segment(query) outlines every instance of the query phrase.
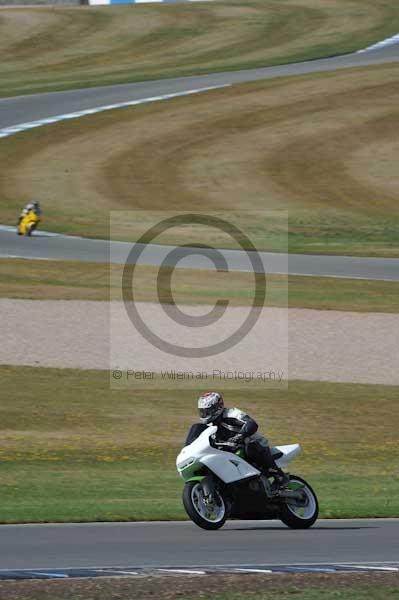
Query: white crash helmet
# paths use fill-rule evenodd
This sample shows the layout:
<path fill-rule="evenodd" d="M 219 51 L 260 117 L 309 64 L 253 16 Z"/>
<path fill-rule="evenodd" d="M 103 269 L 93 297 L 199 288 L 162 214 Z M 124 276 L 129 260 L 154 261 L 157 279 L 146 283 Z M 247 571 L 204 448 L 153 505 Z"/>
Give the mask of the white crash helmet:
<path fill-rule="evenodd" d="M 205 424 L 209 424 L 219 417 L 222 413 L 224 409 L 224 402 L 223 398 L 221 394 L 217 392 L 207 392 L 200 396 L 198 400 L 198 406 L 200 419 L 201 423 Z"/>

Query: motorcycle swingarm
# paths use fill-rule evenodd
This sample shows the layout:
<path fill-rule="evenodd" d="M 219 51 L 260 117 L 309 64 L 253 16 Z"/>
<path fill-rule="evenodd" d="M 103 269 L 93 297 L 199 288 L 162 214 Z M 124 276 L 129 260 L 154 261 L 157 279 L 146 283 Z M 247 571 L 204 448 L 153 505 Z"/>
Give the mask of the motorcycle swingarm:
<path fill-rule="evenodd" d="M 278 496 L 281 498 L 294 499 L 299 500 L 303 500 L 303 492 L 300 490 L 283 490 L 279 492 Z"/>

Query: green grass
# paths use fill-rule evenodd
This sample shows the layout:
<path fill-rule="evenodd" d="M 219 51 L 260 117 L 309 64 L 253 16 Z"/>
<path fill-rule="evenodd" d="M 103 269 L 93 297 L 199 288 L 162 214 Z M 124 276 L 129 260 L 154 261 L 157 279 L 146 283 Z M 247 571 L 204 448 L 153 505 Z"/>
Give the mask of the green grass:
<path fill-rule="evenodd" d="M 172 460 L 163 463 L 160 458 L 155 462 L 150 460 L 136 461 L 131 456 L 129 459 L 109 458 L 105 455 L 64 460 L 62 457 L 57 459 L 43 458 L 39 461 L 31 460 L 24 465 L 19 461 L 11 461 L 1 465 L 2 484 L 3 488 L 1 495 L 3 505 L 0 511 L 0 522 L 113 521 L 128 521 L 182 519 L 185 515 L 181 507 L 177 475 L 171 467 Z"/>
<path fill-rule="evenodd" d="M 399 588 L 391 586 L 382 585 L 362 586 L 354 586 L 350 584 L 346 587 L 342 589 L 323 589 L 316 587 L 310 587 L 304 586 L 298 586 L 285 592 L 280 590 L 267 591 L 263 593 L 259 592 L 231 593 L 226 594 L 220 593 L 196 596 L 192 595 L 188 596 L 183 596 L 180 600 L 282 600 L 291 600 L 293 597 L 296 600 L 395 600 L 399 598 Z"/>
<path fill-rule="evenodd" d="M 4 597 L 20 600 L 71 600 L 115 598 L 122 600 L 146 599 L 169 600 L 288 600 L 294 598 L 300 600 L 397 600 L 399 593 L 397 574 L 390 573 L 364 574 L 347 573 L 343 574 L 292 574 L 254 575 L 221 575 L 202 577 L 189 576 L 181 577 L 169 575 L 162 580 L 157 577 L 136 577 L 84 579 L 49 581 L 38 580 L 21 582 L 5 581 L 0 582 L 0 591 Z"/>
<path fill-rule="evenodd" d="M 251 582 L 246 581 L 246 585 L 238 585 L 247 588 L 245 592 L 237 593 L 233 591 L 226 593 L 202 591 L 198 594 L 188 595 L 179 587 L 179 592 L 175 595 L 171 589 L 166 597 L 171 600 L 177 598 L 181 600 L 293 600 L 347 600 L 397 600 L 399 596 L 399 588 L 388 584 L 356 585 L 349 583 L 341 589 L 335 589 L 331 581 L 331 590 L 299 583 L 295 585 L 287 583 L 287 591 L 282 590 L 280 585 L 275 589 L 268 591 L 252 591 Z M 37 592 L 30 590 L 23 600 L 49 600 L 48 595 L 42 596 Z M 73 595 L 64 596 L 63 592 L 59 596 L 53 595 L 50 600 L 60 600 L 68 597 L 69 600 L 81 600 L 84 596 L 80 593 L 75 596 L 76 591 Z M 133 587 L 130 592 L 126 590 L 118 597 L 128 600 L 133 600 L 135 596 Z M 153 590 L 146 593 L 141 598 L 151 598 Z M 264 587 L 271 587 L 274 585 L 267 582 Z M 261 587 L 261 582 L 257 582 L 257 587 Z M 217 581 L 213 587 L 217 587 Z M 7 584 L 3 587 L 7 589 Z"/>
<path fill-rule="evenodd" d="M 122 266 L 113 265 L 110 272 L 109 265 L 68 261 L 35 261 L 15 259 L 1 259 L 0 288 L 0 297 L 42 300 L 87 300 L 106 301 L 110 299 L 120 299 Z M 392 282 L 293 276 L 267 275 L 267 294 L 265 304 L 269 306 L 287 306 L 291 308 L 303 308 L 366 312 L 399 312 L 399 282 Z M 172 282 L 172 291 L 175 302 L 183 304 L 213 304 L 220 298 L 226 298 L 233 305 L 247 305 L 253 302 L 254 280 L 253 274 L 241 272 L 221 273 L 213 271 L 185 269 L 176 269 Z M 134 290 L 136 300 L 159 302 L 156 287 L 158 268 L 139 266 L 135 270 Z"/>
<path fill-rule="evenodd" d="M 355 587 L 349 586 L 343 590 L 336 590 L 332 589 L 328 590 L 310 587 L 301 591 L 298 589 L 287 591 L 277 591 L 261 593 L 247 593 L 243 594 L 239 593 L 220 594 L 205 596 L 204 595 L 198 596 L 183 597 L 182 600 L 196 600 L 200 598 L 203 600 L 288 600 L 294 598 L 297 600 L 396 600 L 399 596 L 399 589 L 394 587 L 378 586 L 372 586 Z"/>
<path fill-rule="evenodd" d="M 312 59 L 356 50 L 393 35 L 399 30 L 399 8 L 396 0 L 327 0 L 317 3 L 311 0 L 301 1 L 253 0 L 249 3 L 234 1 L 190 6 L 80 7 L 2 8 L 0 15 L 0 52 L 3 58 L 0 68 L 0 96 L 15 95 L 128 82 L 256 67 Z"/>
<path fill-rule="evenodd" d="M 175 459 L 190 425 L 196 418 L 196 397 L 200 389 L 176 392 L 173 388 L 110 390 L 108 372 L 33 368 L 1 367 L 0 445 L 0 522 L 185 519 L 180 499 L 182 484 L 175 470 Z M 269 389 L 265 400 L 265 389 L 260 386 L 247 391 L 244 399 L 242 389 L 230 390 L 226 399 L 229 405 L 242 407 L 255 416 L 262 430 L 275 443 L 301 442 L 304 452 L 292 466 L 292 472 L 306 476 L 319 494 L 322 517 L 399 516 L 399 480 L 394 476 L 399 466 L 397 387 L 298 382 L 292 381 L 288 390 Z"/>

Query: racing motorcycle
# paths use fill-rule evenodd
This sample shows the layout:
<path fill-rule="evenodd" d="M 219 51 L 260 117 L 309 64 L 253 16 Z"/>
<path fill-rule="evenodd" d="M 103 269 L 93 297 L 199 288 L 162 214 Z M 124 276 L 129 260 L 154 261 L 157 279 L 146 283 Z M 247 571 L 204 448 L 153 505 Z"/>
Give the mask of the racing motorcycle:
<path fill-rule="evenodd" d="M 31 236 L 33 232 L 37 227 L 40 221 L 38 214 L 34 210 L 30 210 L 26 215 L 24 215 L 18 225 L 17 230 L 17 235 Z"/>
<path fill-rule="evenodd" d="M 190 519 L 201 528 L 208 530 L 215 530 L 221 528 L 227 519 L 279 519 L 290 528 L 303 529 L 311 527 L 318 518 L 318 501 L 315 493 L 309 484 L 299 476 L 289 475 L 289 483 L 280 489 L 268 476 L 246 460 L 244 447 L 228 442 L 216 442 L 217 427 L 210 425 L 198 434 L 193 426 L 187 439 L 186 444 L 177 457 L 176 462 L 177 470 L 185 482 L 183 493 L 183 505 Z M 279 468 L 286 466 L 302 450 L 299 444 L 272 447 L 272 454 Z"/>

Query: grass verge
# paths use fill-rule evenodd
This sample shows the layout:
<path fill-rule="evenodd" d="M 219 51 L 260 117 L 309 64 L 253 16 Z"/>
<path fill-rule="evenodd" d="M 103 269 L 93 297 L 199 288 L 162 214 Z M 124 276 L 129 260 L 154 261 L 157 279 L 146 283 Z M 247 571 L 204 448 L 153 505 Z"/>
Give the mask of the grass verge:
<path fill-rule="evenodd" d="M 94 7 L 2 7 L 0 14 L 0 53 L 3 59 L 0 66 L 0 96 L 68 89 L 248 68 L 305 60 L 356 50 L 396 34 L 399 29 L 399 8 L 395 0 L 324 0 L 323 4 L 315 0 L 287 0 L 283 3 L 276 0 L 253 0 L 249 3 L 234 0 L 227 2 L 219 2 L 189 5 Z"/>
<path fill-rule="evenodd" d="M 165 385 L 163 389 L 110 390 L 108 372 L 7 367 L 0 367 L 2 398 L 0 413 L 1 446 L 0 451 L 0 522 L 149 520 L 185 518 L 180 499 L 182 484 L 177 475 L 174 462 L 190 424 L 196 419 L 196 396 L 202 390 L 194 388 L 177 396 L 174 389 Z M 261 386 L 247 390 L 239 388 L 230 391 L 227 400 L 229 405 L 242 407 L 257 418 L 261 429 L 275 443 L 301 442 L 304 451 L 291 470 L 309 479 L 320 497 L 321 517 L 368 517 L 399 516 L 399 482 L 393 475 L 399 467 L 397 387 L 384 386 L 313 383 L 293 381 L 287 390 L 269 389 L 265 400 L 265 388 Z"/>
<path fill-rule="evenodd" d="M 110 273 L 109 265 L 98 263 L 39 261 L 13 259 L 1 259 L 0 297 L 42 300 L 91 300 L 106 301 L 110 299 L 120 299 L 120 280 L 123 266 L 113 265 Z M 291 308 L 306 308 L 366 312 L 399 312 L 399 283 L 393 282 L 293 276 L 268 275 L 266 306 L 287 306 Z M 254 278 L 250 273 L 238 272 L 220 273 L 213 271 L 185 269 L 176 269 L 172 281 L 173 296 L 177 304 L 211 304 L 221 297 L 228 299 L 232 305 L 247 305 L 253 302 Z M 158 301 L 156 282 L 159 270 L 155 267 L 139 266 L 135 270 L 135 296 L 138 301 Z M 287 281 L 288 285 L 288 304 L 287 299 Z"/>
<path fill-rule="evenodd" d="M 381 586 L 369 587 L 363 586 L 359 588 L 348 586 L 345 591 L 329 590 L 323 590 L 313 587 L 309 587 L 302 590 L 276 591 L 271 592 L 239 593 L 226 593 L 195 596 L 187 597 L 181 600 L 196 600 L 200 598 L 204 600 L 249 600 L 288 600 L 292 598 L 295 593 L 295 600 L 337 600 L 341 599 L 350 600 L 374 600 L 397 599 L 399 595 L 397 588 Z"/>
<path fill-rule="evenodd" d="M 398 589 L 394 587 L 378 586 L 368 587 L 370 586 L 355 587 L 348 585 L 345 591 L 329 590 L 324 590 L 314 587 L 310 587 L 300 590 L 297 589 L 293 590 L 268 592 L 220 593 L 196 596 L 187 596 L 181 600 L 185 600 L 223 600 L 263 600 L 289 600 L 294 596 L 296 600 L 377 600 L 393 600 L 399 597 Z"/>
<path fill-rule="evenodd" d="M 13 581 L 0 581 L 0 600 L 94 600 L 113 599 L 128 600 L 139 599 L 176 600 L 288 600 L 294 598 L 301 600 L 395 600 L 399 597 L 397 573 L 356 574 L 352 573 L 338 574 L 311 574 L 245 575 L 223 575 L 200 577 L 186 576 L 182 577 L 170 576 L 162 580 L 158 577 L 133 577 L 59 580 Z"/>

